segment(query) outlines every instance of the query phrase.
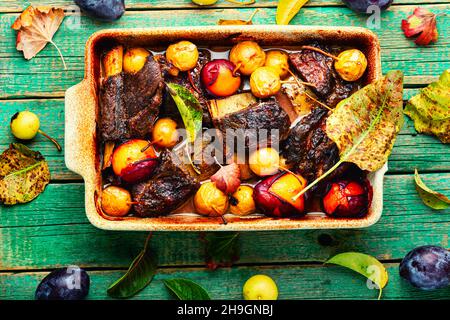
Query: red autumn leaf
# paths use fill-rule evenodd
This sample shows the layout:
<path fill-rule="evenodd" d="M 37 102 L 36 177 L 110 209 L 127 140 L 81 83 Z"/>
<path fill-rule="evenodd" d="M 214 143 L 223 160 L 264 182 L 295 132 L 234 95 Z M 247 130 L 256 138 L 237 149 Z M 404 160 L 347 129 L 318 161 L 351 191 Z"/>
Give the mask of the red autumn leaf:
<path fill-rule="evenodd" d="M 428 10 L 419 7 L 415 9 L 413 14 L 409 16 L 407 20 L 402 20 L 402 29 L 406 37 L 411 37 L 419 35 L 415 42 L 418 45 L 427 45 L 432 42 L 436 42 L 438 38 L 438 33 L 436 25 L 436 15 Z"/>
<path fill-rule="evenodd" d="M 64 18 L 64 9 L 41 6 L 38 7 L 28 6 L 16 20 L 12 26 L 13 29 L 18 31 L 16 42 L 16 49 L 23 52 L 25 59 L 31 59 L 37 55 L 48 43 L 51 43 L 57 50 L 63 62 L 65 70 L 67 68 L 65 62 L 60 50 L 52 40 L 54 35 L 59 28 Z"/>
<path fill-rule="evenodd" d="M 229 194 L 233 193 L 237 190 L 241 183 L 240 178 L 240 171 L 239 166 L 235 163 L 234 163 L 224 166 L 211 177 L 211 181 L 216 183 L 217 188 L 224 192 L 224 193 Z"/>

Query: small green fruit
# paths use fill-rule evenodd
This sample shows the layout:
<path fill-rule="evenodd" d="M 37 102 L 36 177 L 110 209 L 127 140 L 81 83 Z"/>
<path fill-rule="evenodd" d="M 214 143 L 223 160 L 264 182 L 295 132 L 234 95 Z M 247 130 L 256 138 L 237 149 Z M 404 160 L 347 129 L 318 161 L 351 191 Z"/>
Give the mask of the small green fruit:
<path fill-rule="evenodd" d="M 62 149 L 58 142 L 54 139 L 49 136 L 40 129 L 40 121 L 37 115 L 32 112 L 28 111 L 22 111 L 15 113 L 11 119 L 10 126 L 12 134 L 18 139 L 23 140 L 31 140 L 39 133 L 41 134 L 54 143 L 58 150 L 61 151 Z"/>
<path fill-rule="evenodd" d="M 273 279 L 268 276 L 264 275 L 255 275 L 248 279 L 244 285 L 243 290 L 243 295 L 245 300 L 277 300 L 278 296 L 278 289 L 276 284 Z"/>
<path fill-rule="evenodd" d="M 12 134 L 17 138 L 23 140 L 30 140 L 34 138 L 39 131 L 40 123 L 39 119 L 35 113 L 28 111 L 23 111 L 15 114 L 11 119 L 11 124 L 10 122 L 11 130 Z"/>

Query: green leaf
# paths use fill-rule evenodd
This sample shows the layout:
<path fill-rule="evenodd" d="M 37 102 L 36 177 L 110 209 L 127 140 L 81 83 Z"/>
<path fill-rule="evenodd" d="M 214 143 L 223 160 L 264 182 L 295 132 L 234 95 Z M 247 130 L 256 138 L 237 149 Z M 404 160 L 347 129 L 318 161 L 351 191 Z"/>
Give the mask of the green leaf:
<path fill-rule="evenodd" d="M 444 143 L 450 143 L 450 70 L 445 70 L 438 81 L 431 84 L 427 87 L 422 89 L 420 93 L 409 100 L 405 108 L 405 114 L 409 116 L 414 122 L 415 128 L 418 132 L 435 135 Z"/>
<path fill-rule="evenodd" d="M 222 266 L 230 266 L 239 259 L 240 253 L 239 233 L 235 232 L 208 232 L 203 235 L 203 239 L 205 243 L 205 254 L 207 266 L 211 269 L 215 269 Z"/>
<path fill-rule="evenodd" d="M 294 200 L 306 192 L 336 169 L 344 162 L 354 162 L 361 170 L 375 171 L 381 168 L 387 160 L 393 147 L 397 135 L 404 123 L 403 108 L 403 73 L 399 71 L 390 71 L 385 76 L 361 89 L 339 103 L 327 119 L 326 126 L 326 132 L 329 138 L 335 142 L 340 152 L 340 160 L 332 167 L 295 196 Z"/>
<path fill-rule="evenodd" d="M 198 134 L 202 129 L 202 122 L 203 114 L 202 109 L 199 102 L 195 96 L 186 88 L 180 85 L 173 83 L 167 83 L 168 90 L 176 105 L 179 111 L 188 134 L 189 142 L 193 143 L 195 140 Z"/>
<path fill-rule="evenodd" d="M 207 291 L 202 287 L 196 283 L 190 280 L 186 279 L 172 279 L 168 280 L 164 280 L 164 283 L 169 290 L 180 300 L 211 300 L 211 299 Z"/>
<path fill-rule="evenodd" d="M 20 143 L 14 143 L 0 155 L 0 203 L 7 205 L 30 202 L 43 192 L 50 180 L 50 174 L 48 165 L 41 153 L 32 150 Z"/>
<path fill-rule="evenodd" d="M 416 168 L 415 170 L 415 179 L 416 189 L 418 193 L 424 204 L 436 210 L 442 210 L 450 207 L 450 199 L 444 195 L 433 190 L 426 186 L 420 177 Z"/>
<path fill-rule="evenodd" d="M 364 276 L 371 281 L 376 284 L 379 289 L 379 300 L 382 294 L 382 289 L 387 285 L 389 278 L 387 271 L 383 264 L 373 257 L 369 255 L 355 252 L 347 252 L 336 255 L 324 263 L 329 264 L 333 264 L 348 268 Z"/>
<path fill-rule="evenodd" d="M 146 287 L 152 280 L 157 270 L 157 262 L 155 257 L 149 248 L 149 244 L 151 236 L 150 234 L 145 244 L 144 248 L 134 260 L 125 275 L 112 284 L 107 291 L 108 295 L 114 298 L 130 298 Z"/>

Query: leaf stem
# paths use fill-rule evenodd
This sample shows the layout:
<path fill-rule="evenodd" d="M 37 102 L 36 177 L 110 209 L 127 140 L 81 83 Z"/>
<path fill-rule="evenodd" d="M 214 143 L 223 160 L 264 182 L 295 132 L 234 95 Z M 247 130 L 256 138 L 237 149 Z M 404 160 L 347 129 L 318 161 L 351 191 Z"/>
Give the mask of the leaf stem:
<path fill-rule="evenodd" d="M 386 107 L 386 102 L 389 92 L 393 90 L 390 87 L 390 90 L 386 90 L 380 109 L 374 119 L 370 124 L 368 128 L 357 140 L 350 149 L 343 154 L 338 162 L 331 168 L 314 181 L 304 189 L 292 198 L 294 202 L 307 191 L 309 190 L 319 182 L 329 175 L 343 163 L 347 160 L 349 156 L 353 153 L 364 140 L 368 135 L 374 128 L 381 118 L 383 112 Z"/>
<path fill-rule="evenodd" d="M 55 139 L 51 137 L 47 134 L 41 130 L 39 128 L 38 132 L 51 141 L 56 147 L 59 152 L 63 151 L 62 150 L 62 147 L 60 145 Z"/>
<path fill-rule="evenodd" d="M 62 53 L 57 45 L 51 40 L 52 41 L 49 41 L 56 49 L 58 52 L 63 64 L 64 68 L 64 70 L 68 70 L 64 57 L 62 54 Z"/>
<path fill-rule="evenodd" d="M 309 50 L 314 51 L 320 53 L 337 61 L 340 60 L 339 58 L 327 52 L 316 47 L 310 46 L 304 45 L 306 46 L 302 46 L 301 49 Z"/>

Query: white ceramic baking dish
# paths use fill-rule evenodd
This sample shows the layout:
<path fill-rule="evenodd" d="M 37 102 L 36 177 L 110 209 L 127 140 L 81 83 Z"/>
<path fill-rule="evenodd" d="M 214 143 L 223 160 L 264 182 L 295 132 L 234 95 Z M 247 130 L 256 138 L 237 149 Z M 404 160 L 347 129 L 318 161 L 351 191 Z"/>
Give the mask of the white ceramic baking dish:
<path fill-rule="evenodd" d="M 248 217 L 226 216 L 228 224 L 223 224 L 222 219 L 205 217 L 188 213 L 149 218 L 132 217 L 114 218 L 104 215 L 98 207 L 102 186 L 100 164 L 97 148 L 96 122 L 98 115 L 98 97 L 100 65 L 100 57 L 105 47 L 112 42 L 154 48 L 166 47 L 170 43 L 180 40 L 189 40 L 201 46 L 231 46 L 240 40 L 251 39 L 266 47 L 295 47 L 314 40 L 345 46 L 357 47 L 364 52 L 368 59 L 368 69 L 365 80 L 367 84 L 381 76 L 381 67 L 379 42 L 375 34 L 365 28 L 341 27 L 255 25 L 251 26 L 221 26 L 133 29 L 103 30 L 92 35 L 87 42 L 85 54 L 85 77 L 82 82 L 67 90 L 65 98 L 65 158 L 67 167 L 82 176 L 85 182 L 85 207 L 88 220 L 98 228 L 110 230 L 155 231 L 241 231 L 264 230 L 363 228 L 372 225 L 378 221 L 382 213 L 383 201 L 383 178 L 388 165 L 367 176 L 373 188 L 373 202 L 366 217 L 355 219 L 337 219 L 318 214 L 311 214 L 301 218 L 289 218 L 275 219 L 256 214 Z"/>

